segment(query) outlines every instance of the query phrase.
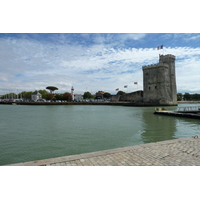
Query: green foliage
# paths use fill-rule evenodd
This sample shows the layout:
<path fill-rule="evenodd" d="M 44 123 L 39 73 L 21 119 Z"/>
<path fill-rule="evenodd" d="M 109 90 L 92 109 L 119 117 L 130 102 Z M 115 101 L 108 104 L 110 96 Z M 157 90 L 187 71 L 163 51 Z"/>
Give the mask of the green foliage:
<path fill-rule="evenodd" d="M 191 100 L 191 95 L 189 93 L 185 93 L 183 96 L 184 100 L 189 101 Z"/>
<path fill-rule="evenodd" d="M 50 93 L 55 92 L 53 91 L 58 90 L 58 88 L 54 86 L 49 86 L 45 88 L 51 91 L 50 92 Z"/>
<path fill-rule="evenodd" d="M 83 99 L 89 99 L 93 98 L 93 95 L 89 92 L 85 92 L 83 96 Z"/>
<path fill-rule="evenodd" d="M 200 94 L 194 93 L 196 94 L 184 93 L 186 94 L 181 95 L 183 94 L 179 93 L 177 95 L 177 100 L 180 101 L 182 100 L 179 100 L 181 96 L 182 95 L 182 99 L 186 101 L 200 101 Z"/>
<path fill-rule="evenodd" d="M 107 99 L 110 98 L 111 94 L 107 92 L 105 92 L 103 96 L 105 96 L 103 97 Z"/>
<path fill-rule="evenodd" d="M 117 94 L 118 95 L 122 95 L 126 94 L 126 93 L 122 91 L 118 91 Z"/>
<path fill-rule="evenodd" d="M 178 101 L 182 101 L 183 96 L 182 93 L 178 93 L 177 95 L 177 99 Z"/>
<path fill-rule="evenodd" d="M 108 98 L 112 95 L 110 93 L 102 91 L 98 91 L 97 93 L 104 93 L 103 96 L 103 98 Z"/>
<path fill-rule="evenodd" d="M 52 93 L 48 93 L 46 96 L 46 100 L 51 100 L 55 99 L 54 95 Z"/>
<path fill-rule="evenodd" d="M 72 100 L 72 95 L 70 93 L 66 92 L 63 94 L 63 100 L 67 100 L 68 101 Z"/>
<path fill-rule="evenodd" d="M 30 100 L 31 99 L 31 95 L 34 93 L 31 91 L 28 92 L 24 91 L 20 93 L 19 92 L 19 96 L 18 94 L 19 98 L 27 99 L 25 100 Z"/>
<path fill-rule="evenodd" d="M 191 95 L 191 99 L 195 101 L 198 100 L 200 100 L 200 94 L 194 93 L 196 94 L 193 94 Z"/>
<path fill-rule="evenodd" d="M 63 95 L 61 94 L 57 94 L 53 96 L 56 98 L 54 99 L 59 100 L 63 100 Z"/>
<path fill-rule="evenodd" d="M 16 99 L 17 98 L 17 94 L 13 93 L 9 93 L 4 95 L 0 98 L 3 99 Z"/>
<path fill-rule="evenodd" d="M 46 95 L 48 94 L 48 91 L 44 90 L 35 90 L 34 93 L 40 92 L 39 93 L 41 94 L 43 99 L 46 99 Z"/>
<path fill-rule="evenodd" d="M 69 101 L 72 100 L 72 95 L 70 93 L 66 92 L 63 94 L 55 94 L 54 97 L 56 100 L 65 100 Z"/>

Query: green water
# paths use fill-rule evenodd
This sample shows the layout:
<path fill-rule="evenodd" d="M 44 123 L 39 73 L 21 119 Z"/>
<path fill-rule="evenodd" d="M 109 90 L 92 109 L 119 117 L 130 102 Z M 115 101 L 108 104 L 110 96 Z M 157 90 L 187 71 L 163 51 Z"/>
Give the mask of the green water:
<path fill-rule="evenodd" d="M 115 106 L 75 105 L 36 106 L 16 105 L 0 105 L 0 165 L 37 160 L 96 151 L 147 143 L 184 137 L 191 137 L 195 135 L 199 135 L 200 127 L 200 120 L 180 118 L 167 116 L 153 115 L 154 107 L 135 107 Z M 168 107 L 167 109 L 172 110 L 176 109 L 176 107 Z M 187 105 L 180 105 L 181 106 L 192 106 L 191 104 Z"/>

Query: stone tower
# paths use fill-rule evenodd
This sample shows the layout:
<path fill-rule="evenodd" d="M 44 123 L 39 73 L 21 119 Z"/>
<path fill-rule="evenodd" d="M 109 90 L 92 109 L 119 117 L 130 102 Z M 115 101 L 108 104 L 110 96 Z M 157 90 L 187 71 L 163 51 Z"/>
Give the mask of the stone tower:
<path fill-rule="evenodd" d="M 154 65 L 143 66 L 143 99 L 144 103 L 148 103 L 158 105 L 177 105 L 177 91 L 176 86 L 175 65 L 175 56 L 170 54 L 166 54 L 168 55 L 159 55 L 159 63 Z"/>

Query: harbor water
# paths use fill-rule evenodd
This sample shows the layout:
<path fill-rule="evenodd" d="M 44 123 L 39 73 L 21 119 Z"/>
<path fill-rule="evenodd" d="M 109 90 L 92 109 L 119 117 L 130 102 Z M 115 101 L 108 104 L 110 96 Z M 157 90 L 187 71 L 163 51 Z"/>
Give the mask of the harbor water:
<path fill-rule="evenodd" d="M 121 106 L 99 105 L 42 105 L 38 106 L 32 105 L 0 105 L 0 165 L 24 162 L 49 158 L 78 154 L 129 146 L 178 138 L 189 137 L 199 135 L 200 129 L 200 123 L 199 119 L 190 119 L 167 116 L 153 115 L 155 107 L 135 107 Z M 200 104 L 179 104 L 178 107 L 183 107 L 192 106 L 200 106 Z M 177 107 L 166 107 L 167 110 L 175 110 Z"/>

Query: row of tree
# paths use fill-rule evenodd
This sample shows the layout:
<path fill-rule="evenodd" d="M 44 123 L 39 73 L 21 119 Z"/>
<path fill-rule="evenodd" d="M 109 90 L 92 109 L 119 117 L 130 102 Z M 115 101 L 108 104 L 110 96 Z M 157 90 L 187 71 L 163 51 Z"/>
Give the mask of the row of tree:
<path fill-rule="evenodd" d="M 1 99 L 18 99 L 31 100 L 32 93 L 33 94 L 39 92 L 42 96 L 43 99 L 50 100 L 68 100 L 66 101 L 72 100 L 72 96 L 71 93 L 67 92 L 60 94 L 52 93 L 52 91 L 51 89 L 49 93 L 47 90 L 37 90 L 33 91 L 27 91 L 29 92 L 24 91 L 18 94 L 13 93 L 9 93 L 2 96 Z M 94 99 L 95 97 L 95 95 L 93 95 L 89 92 L 85 92 L 83 95 L 83 99 Z M 97 93 L 102 92 L 103 94 L 103 98 L 107 98 L 106 99 L 110 98 L 111 94 L 107 92 L 104 92 L 100 91 Z"/>
<path fill-rule="evenodd" d="M 86 91 L 83 95 L 83 99 L 93 99 L 97 96 L 96 95 L 92 95 L 91 93 L 87 91 L 87 93 Z M 111 95 L 110 93 L 101 91 L 96 92 L 99 93 L 101 93 L 104 99 L 109 99 Z"/>
<path fill-rule="evenodd" d="M 187 101 L 200 101 L 200 94 L 194 93 L 196 94 L 184 93 L 186 94 L 178 93 L 177 96 L 177 100 L 180 101 L 184 100 Z"/>
<path fill-rule="evenodd" d="M 66 101 L 72 100 L 72 97 L 70 93 L 66 92 L 63 94 L 54 94 L 51 92 L 49 93 L 48 91 L 44 90 L 36 90 L 34 91 L 27 91 L 29 92 L 24 91 L 18 94 L 13 93 L 9 93 L 2 96 L 1 99 L 16 99 L 31 100 L 32 93 L 33 94 L 39 92 L 42 96 L 43 99 L 50 100 L 68 100 Z"/>

